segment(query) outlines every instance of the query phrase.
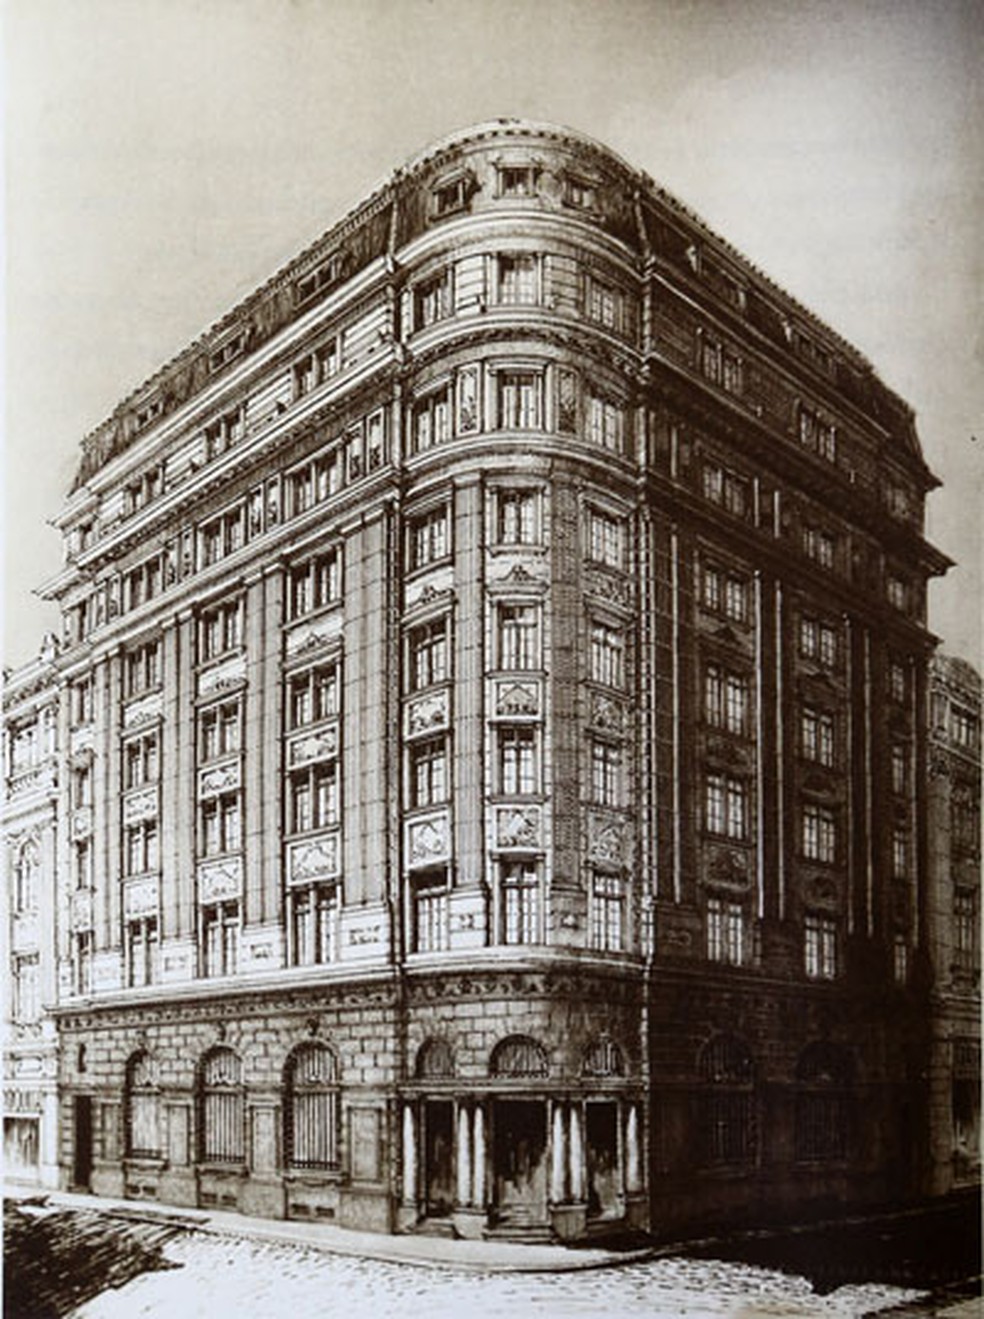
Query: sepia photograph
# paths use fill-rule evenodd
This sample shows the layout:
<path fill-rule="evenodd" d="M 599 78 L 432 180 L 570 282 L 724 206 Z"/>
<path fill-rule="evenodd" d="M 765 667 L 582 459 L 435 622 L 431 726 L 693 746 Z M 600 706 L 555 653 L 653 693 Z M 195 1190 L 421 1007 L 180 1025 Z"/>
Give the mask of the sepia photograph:
<path fill-rule="evenodd" d="M 313 1319 L 329 1313 L 400 1319 L 419 1303 L 433 1319 L 847 1319 L 981 1316 L 981 714 L 984 482 L 984 89 L 984 9 L 974 0 L 1 0 L 3 103 L 3 977 L 3 1319 Z"/>

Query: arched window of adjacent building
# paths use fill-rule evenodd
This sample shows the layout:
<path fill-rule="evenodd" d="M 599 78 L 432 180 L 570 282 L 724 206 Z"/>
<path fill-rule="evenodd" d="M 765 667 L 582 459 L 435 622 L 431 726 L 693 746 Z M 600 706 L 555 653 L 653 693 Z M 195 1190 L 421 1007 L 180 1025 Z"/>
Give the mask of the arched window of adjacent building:
<path fill-rule="evenodd" d="M 201 1064 L 199 1083 L 199 1158 L 204 1163 L 243 1163 L 245 1156 L 245 1135 L 244 1131 L 245 1105 L 241 1061 L 234 1051 L 227 1047 L 217 1047 L 207 1054 Z"/>
<path fill-rule="evenodd" d="M 826 1041 L 816 1041 L 805 1048 L 800 1055 L 796 1071 L 797 1088 L 795 1132 L 796 1157 L 800 1162 L 841 1161 L 847 1157 L 850 1141 L 852 1095 L 854 1075 L 853 1058 L 848 1050 Z"/>
<path fill-rule="evenodd" d="M 733 1036 L 724 1033 L 713 1036 L 703 1047 L 698 1057 L 698 1073 L 701 1089 L 699 1109 L 700 1141 L 704 1163 L 709 1166 L 747 1164 L 755 1158 L 756 1140 L 754 1094 L 754 1067 L 751 1054 L 744 1042 Z"/>
<path fill-rule="evenodd" d="M 124 1103 L 127 1157 L 136 1158 L 159 1157 L 162 1146 L 160 1128 L 160 1099 L 153 1062 L 149 1054 L 142 1051 L 133 1055 L 127 1064 Z"/>
<path fill-rule="evenodd" d="M 415 1068 L 415 1074 L 418 1079 L 446 1079 L 455 1075 L 453 1051 L 448 1041 L 433 1036 L 422 1044 L 417 1054 Z"/>
<path fill-rule="evenodd" d="M 583 1076 L 598 1078 L 625 1076 L 625 1065 L 621 1050 L 617 1044 L 607 1036 L 602 1035 L 590 1043 L 585 1051 L 582 1069 Z"/>
<path fill-rule="evenodd" d="M 490 1061 L 490 1074 L 495 1077 L 512 1078 L 529 1078 L 546 1077 L 548 1073 L 548 1058 L 543 1046 L 529 1036 L 515 1035 L 500 1041 L 493 1050 Z"/>
<path fill-rule="evenodd" d="M 328 1046 L 317 1042 L 307 1042 L 294 1049 L 288 1059 L 285 1071 L 285 1146 L 287 1167 L 310 1169 L 333 1169 L 339 1165 L 339 1070 L 336 1056 Z"/>
<path fill-rule="evenodd" d="M 15 904 L 18 914 L 37 910 L 40 867 L 40 859 L 38 845 L 33 839 L 23 844 L 16 856 L 15 865 Z"/>

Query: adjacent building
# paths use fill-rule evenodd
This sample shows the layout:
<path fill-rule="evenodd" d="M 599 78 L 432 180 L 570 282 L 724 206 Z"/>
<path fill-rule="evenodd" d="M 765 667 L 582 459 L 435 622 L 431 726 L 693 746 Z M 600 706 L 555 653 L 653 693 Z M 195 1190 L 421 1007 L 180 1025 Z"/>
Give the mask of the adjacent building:
<path fill-rule="evenodd" d="M 51 1015 L 58 1028 L 59 1161 L 64 1181 L 102 1193 L 371 1227 L 572 1238 L 625 1227 L 680 1228 L 908 1196 L 922 1188 L 930 1162 L 928 1073 L 935 889 L 928 841 L 926 580 L 948 564 L 922 537 L 924 496 L 933 488 L 909 407 L 881 383 L 868 362 L 645 176 L 585 136 L 505 119 L 458 134 L 421 154 L 129 397 L 83 443 L 78 478 L 60 516 L 66 566 L 44 589 L 65 617 L 55 668 L 61 734 L 46 818 L 54 850 Z"/>

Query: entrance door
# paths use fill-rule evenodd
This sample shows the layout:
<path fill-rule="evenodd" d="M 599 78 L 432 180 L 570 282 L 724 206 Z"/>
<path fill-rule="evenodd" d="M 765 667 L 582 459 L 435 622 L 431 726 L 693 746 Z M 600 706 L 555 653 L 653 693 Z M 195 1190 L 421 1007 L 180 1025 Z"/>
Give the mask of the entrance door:
<path fill-rule="evenodd" d="M 92 1167 L 92 1101 L 90 1096 L 75 1096 L 74 1107 L 74 1154 L 73 1179 L 75 1187 L 86 1190 L 90 1189 Z"/>
<path fill-rule="evenodd" d="M 588 1217 L 612 1216 L 620 1212 L 617 1117 L 617 1105 L 613 1102 L 587 1103 L 585 1125 L 588 1184 Z"/>
<path fill-rule="evenodd" d="M 449 1101 L 426 1101 L 424 1108 L 425 1148 L 425 1212 L 429 1216 L 450 1214 L 454 1201 L 453 1148 L 454 1129 L 453 1120 L 453 1104 Z"/>
<path fill-rule="evenodd" d="M 542 1221 L 546 1216 L 546 1104 L 542 1101 L 497 1100 L 494 1106 L 494 1169 L 496 1205 L 501 1217 Z"/>

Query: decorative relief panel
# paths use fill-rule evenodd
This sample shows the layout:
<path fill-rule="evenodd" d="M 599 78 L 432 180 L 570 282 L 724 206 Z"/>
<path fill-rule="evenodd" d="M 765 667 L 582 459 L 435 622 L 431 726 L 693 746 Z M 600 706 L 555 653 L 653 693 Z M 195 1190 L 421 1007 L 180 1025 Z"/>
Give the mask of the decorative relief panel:
<path fill-rule="evenodd" d="M 201 696 L 210 695 L 243 685 L 246 680 L 246 652 L 241 651 L 198 674 L 197 694 Z"/>
<path fill-rule="evenodd" d="M 315 761 L 333 758 L 338 754 L 338 723 L 333 723 L 321 729 L 296 738 L 289 743 L 287 755 L 289 766 L 294 767 Z"/>
<path fill-rule="evenodd" d="M 615 734 L 623 734 L 626 730 L 627 717 L 625 707 L 621 702 L 601 693 L 592 693 L 590 719 L 593 727 Z"/>
<path fill-rule="evenodd" d="M 73 754 L 86 750 L 91 751 L 94 743 L 94 727 L 91 723 L 71 730 L 69 750 Z"/>
<path fill-rule="evenodd" d="M 221 860 L 199 863 L 197 873 L 199 901 L 204 902 L 215 901 L 240 897 L 242 888 L 243 866 L 241 857 L 232 857 Z"/>
<path fill-rule="evenodd" d="M 22 914 L 14 917 L 11 937 L 14 951 L 33 950 L 39 948 L 39 931 L 38 918 L 35 913 Z"/>
<path fill-rule="evenodd" d="M 71 909 L 70 913 L 71 927 L 74 932 L 89 930 L 93 928 L 93 890 L 88 888 L 75 890 L 71 896 Z"/>
<path fill-rule="evenodd" d="M 596 567 L 586 566 L 583 574 L 584 590 L 590 595 L 602 598 L 609 604 L 630 608 L 632 604 L 631 584 L 624 575 L 613 571 L 607 572 Z"/>
<path fill-rule="evenodd" d="M 238 758 L 199 771 L 198 794 L 199 798 L 207 798 L 228 791 L 234 791 L 239 788 L 241 775 L 240 762 Z"/>
<path fill-rule="evenodd" d="M 147 819 L 155 817 L 157 813 L 157 788 L 150 788 L 131 793 L 123 798 L 123 825 L 129 825 Z"/>
<path fill-rule="evenodd" d="M 8 780 L 8 791 L 11 798 L 29 794 L 33 792 L 51 792 L 55 786 L 55 773 L 53 768 L 44 767 L 24 772 Z"/>
<path fill-rule="evenodd" d="M 590 812 L 588 818 L 588 856 L 590 861 L 620 866 L 628 863 L 628 835 L 626 823 L 623 819 L 594 812 Z"/>
<path fill-rule="evenodd" d="M 159 690 L 130 701 L 123 707 L 122 720 L 123 729 L 127 731 L 163 717 L 163 694 Z"/>
<path fill-rule="evenodd" d="M 161 949 L 161 978 L 163 982 L 185 981 L 191 979 L 194 973 L 196 951 L 194 941 L 180 940 L 164 940 Z"/>
<path fill-rule="evenodd" d="M 81 840 L 91 835 L 93 830 L 93 812 L 91 807 L 80 807 L 73 812 L 72 819 L 72 837 L 76 840 Z"/>
<path fill-rule="evenodd" d="M 494 814 L 494 845 L 501 849 L 542 849 L 542 814 L 540 806 L 508 806 L 496 808 Z"/>
<path fill-rule="evenodd" d="M 539 594 L 546 590 L 548 579 L 548 567 L 542 558 L 529 555 L 518 556 L 514 553 L 497 553 L 494 566 L 495 574 L 487 581 L 490 592 L 497 593 L 500 588 L 511 592 L 528 590 Z"/>
<path fill-rule="evenodd" d="M 248 971 L 262 971 L 276 969 L 282 965 L 282 941 L 280 927 L 271 926 L 255 928 L 244 933 L 241 948 L 240 964 L 242 969 Z"/>
<path fill-rule="evenodd" d="M 412 578 L 405 586 L 405 607 L 409 609 L 417 605 L 427 604 L 445 594 L 450 595 L 453 589 L 453 568 L 450 563 Z"/>
<path fill-rule="evenodd" d="M 142 879 L 124 884 L 123 897 L 124 914 L 129 919 L 157 913 L 159 905 L 159 885 L 156 879 Z"/>
<path fill-rule="evenodd" d="M 408 864 L 412 867 L 420 867 L 440 863 L 450 859 L 450 842 L 451 836 L 450 813 L 447 809 L 407 822 L 406 829 L 406 836 Z"/>
<path fill-rule="evenodd" d="M 294 625 L 287 631 L 285 640 L 286 652 L 289 657 L 294 657 L 329 646 L 341 637 L 343 624 L 342 609 L 334 609 L 329 612 Z"/>
<path fill-rule="evenodd" d="M 420 734 L 447 728 L 449 723 L 450 711 L 450 695 L 448 689 L 443 689 L 411 701 L 405 708 L 405 736 L 410 737 Z"/>
<path fill-rule="evenodd" d="M 718 887 L 725 887 L 743 891 L 751 885 L 751 856 L 741 849 L 724 847 L 708 848 L 706 874 L 707 881 Z"/>
<path fill-rule="evenodd" d="M 494 707 L 495 715 L 511 718 L 522 716 L 536 717 L 542 712 L 541 683 L 534 679 L 514 680 L 510 679 L 497 681 L 494 686 Z"/>
<path fill-rule="evenodd" d="M 306 882 L 311 880 L 337 878 L 340 872 L 340 831 L 322 837 L 293 843 L 288 847 L 288 878 L 290 882 Z"/>

